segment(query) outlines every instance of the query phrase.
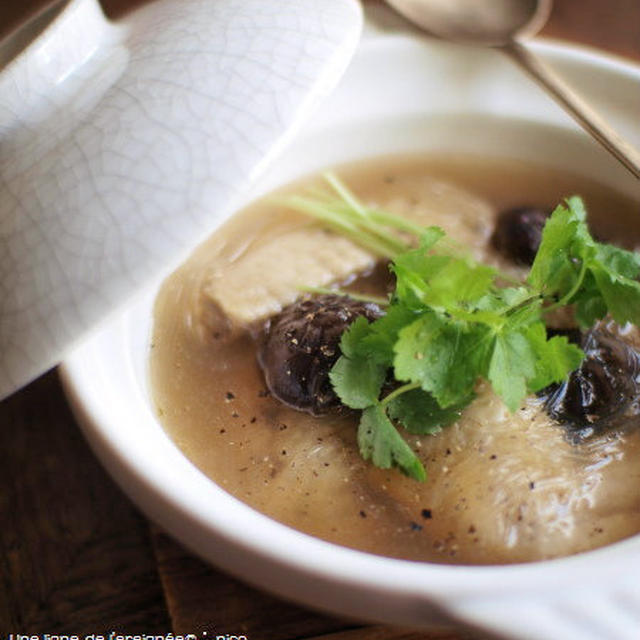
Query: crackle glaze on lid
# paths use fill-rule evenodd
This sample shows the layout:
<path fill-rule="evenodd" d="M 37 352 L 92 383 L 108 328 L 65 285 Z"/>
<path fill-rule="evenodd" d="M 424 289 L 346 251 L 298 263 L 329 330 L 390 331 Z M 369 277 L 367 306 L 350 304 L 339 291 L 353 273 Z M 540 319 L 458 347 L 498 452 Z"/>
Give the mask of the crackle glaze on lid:
<path fill-rule="evenodd" d="M 116 23 L 106 21 L 96 0 L 71 0 L 42 34 L 0 71 L 0 368 L 0 399 L 58 362 L 74 342 L 153 279 L 169 271 L 200 240 L 219 225 L 242 201 L 245 193 L 317 103 L 337 82 L 354 52 L 361 28 L 361 11 L 355 0 L 156 0 Z"/>

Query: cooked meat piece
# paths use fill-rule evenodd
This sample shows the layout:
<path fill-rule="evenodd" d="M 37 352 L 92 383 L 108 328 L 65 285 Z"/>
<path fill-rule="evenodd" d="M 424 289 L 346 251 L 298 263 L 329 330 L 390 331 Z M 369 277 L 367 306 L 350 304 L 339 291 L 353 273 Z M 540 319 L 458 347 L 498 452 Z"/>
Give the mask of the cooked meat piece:
<path fill-rule="evenodd" d="M 283 234 L 275 235 L 252 246 L 251 250 L 240 254 L 225 268 L 224 278 L 216 270 L 212 270 L 204 287 L 204 295 L 218 305 L 231 321 L 242 325 L 261 320 L 281 311 L 283 307 L 294 302 L 300 293 L 300 287 L 322 287 L 342 280 L 353 274 L 371 268 L 375 261 L 373 256 L 347 239 L 330 233 L 320 227 L 306 225 Z"/>

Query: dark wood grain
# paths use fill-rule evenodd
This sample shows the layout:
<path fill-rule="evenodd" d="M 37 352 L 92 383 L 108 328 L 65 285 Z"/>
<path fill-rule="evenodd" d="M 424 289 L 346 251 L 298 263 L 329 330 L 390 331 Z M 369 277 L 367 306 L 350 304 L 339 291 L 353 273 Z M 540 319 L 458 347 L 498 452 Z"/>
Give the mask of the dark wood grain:
<path fill-rule="evenodd" d="M 245 634 L 252 640 L 289 640 L 294 638 L 312 640 L 446 640 L 471 640 L 470 636 L 457 634 L 448 629 L 427 633 L 384 626 L 367 626 L 306 610 L 252 588 L 212 568 L 188 553 L 159 529 L 154 529 L 154 538 L 158 560 L 158 567 L 164 583 L 166 599 L 176 633 L 196 633 Z"/>
<path fill-rule="evenodd" d="M 205 629 L 210 636 L 214 631 L 219 634 L 245 634 L 253 640 L 287 640 L 291 638 L 307 638 L 355 627 L 355 624 L 308 611 L 252 588 L 215 570 L 187 552 L 159 529 L 153 529 L 159 571 L 162 577 L 168 606 L 176 633 L 202 633 Z"/>
<path fill-rule="evenodd" d="M 640 0 L 555 0 L 551 16 L 541 35 L 599 48 L 608 52 L 640 61 Z"/>
<path fill-rule="evenodd" d="M 464 640 L 468 636 L 448 631 L 423 633 L 381 626 L 364 626 L 309 611 L 256 590 L 204 564 L 146 521 L 105 474 L 86 445 L 70 413 L 56 376 L 51 372 L 0 404 L 0 445 L 3 456 L 0 479 L 0 638 L 9 633 L 96 633 L 114 630 L 126 633 L 243 633 L 253 640 Z M 640 61 L 640 0 L 556 0 L 554 11 L 542 35 L 599 47 Z M 51 0 L 0 1 L 0 38 L 30 14 Z M 106 13 L 114 18 L 145 0 L 103 0 Z"/>
<path fill-rule="evenodd" d="M 0 632 L 33 633 L 93 633 L 115 629 L 150 633 L 171 630 L 153 552 L 147 522 L 114 485 L 90 452 L 69 410 L 56 374 L 50 373 L 0 404 L 0 486 L 2 490 L 0 501 L 0 581 Z"/>

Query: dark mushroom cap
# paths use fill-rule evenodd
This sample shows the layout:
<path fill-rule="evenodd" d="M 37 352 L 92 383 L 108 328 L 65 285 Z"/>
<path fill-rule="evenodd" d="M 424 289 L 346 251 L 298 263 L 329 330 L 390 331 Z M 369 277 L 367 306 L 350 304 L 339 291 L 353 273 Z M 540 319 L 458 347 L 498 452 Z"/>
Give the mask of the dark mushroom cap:
<path fill-rule="evenodd" d="M 340 404 L 329 380 L 329 372 L 340 355 L 339 345 L 342 334 L 357 317 L 364 316 L 371 322 L 383 314 L 376 304 L 361 302 L 345 296 L 327 294 L 300 300 L 284 309 L 265 324 L 258 360 L 264 374 L 267 386 L 274 397 L 291 407 L 317 415 L 324 413 Z"/>
<path fill-rule="evenodd" d="M 550 214 L 546 211 L 532 207 L 518 207 L 501 212 L 498 216 L 491 240 L 494 247 L 504 256 L 517 264 L 528 265 L 532 264 L 540 244 L 543 228 Z"/>
<path fill-rule="evenodd" d="M 560 384 L 552 385 L 543 391 L 542 395 L 546 397 L 546 406 L 549 414 L 567 427 L 573 440 L 581 441 L 610 430 L 623 428 L 629 423 L 629 419 L 639 413 L 638 401 L 640 392 L 640 355 L 632 346 L 605 330 L 593 329 L 583 335 L 581 345 L 585 353 L 585 359 L 580 367 L 569 375 L 568 380 Z"/>

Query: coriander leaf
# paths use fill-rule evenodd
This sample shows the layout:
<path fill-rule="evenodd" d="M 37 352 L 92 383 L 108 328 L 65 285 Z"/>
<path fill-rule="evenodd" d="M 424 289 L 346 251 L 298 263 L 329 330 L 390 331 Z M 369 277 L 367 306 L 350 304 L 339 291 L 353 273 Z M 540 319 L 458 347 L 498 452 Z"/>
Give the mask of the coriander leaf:
<path fill-rule="evenodd" d="M 423 310 L 429 295 L 429 287 L 427 280 L 430 275 L 444 266 L 449 258 L 445 256 L 428 256 L 424 249 L 416 249 L 404 253 L 396 257 L 390 268 L 396 276 L 396 282 L 394 298 L 408 308 L 412 309 Z"/>
<path fill-rule="evenodd" d="M 435 226 L 430 226 L 425 228 L 420 235 L 420 248 L 423 250 L 427 250 L 433 247 L 441 238 L 445 237 L 446 233 L 441 227 Z"/>
<path fill-rule="evenodd" d="M 636 279 L 640 273 L 640 257 L 638 253 L 628 251 L 609 245 L 599 243 L 596 248 L 595 256 L 589 261 L 588 268 L 603 299 L 608 311 L 617 322 L 621 324 L 628 322 L 640 324 L 640 284 Z"/>
<path fill-rule="evenodd" d="M 529 391 L 537 392 L 550 384 L 560 382 L 566 379 L 568 374 L 579 367 L 584 357 L 584 353 L 577 345 L 569 343 L 566 336 L 554 336 L 548 340 L 546 329 L 541 321 L 528 328 L 527 337 L 536 357 L 535 364 L 535 376 L 528 382 Z"/>
<path fill-rule="evenodd" d="M 370 333 L 371 325 L 365 316 L 359 316 L 352 322 L 346 330 L 342 333 L 340 341 L 340 350 L 343 355 L 350 358 L 360 355 L 359 348 L 360 342 Z"/>
<path fill-rule="evenodd" d="M 583 326 L 588 326 L 608 313 L 619 323 L 623 324 L 628 321 L 635 323 L 640 323 L 640 284 L 635 280 L 640 273 L 640 255 L 614 246 L 594 242 L 593 248 L 584 259 L 584 277 L 578 290 L 565 302 L 575 304 L 578 322 Z"/>
<path fill-rule="evenodd" d="M 362 457 L 366 460 L 370 460 L 378 467 L 387 469 L 393 466 L 398 468 L 406 475 L 422 482 L 427 478 L 424 468 L 417 456 L 397 431 L 381 406 L 371 406 L 363 411 L 358 430 L 358 443 Z"/>
<path fill-rule="evenodd" d="M 581 222 L 586 222 L 587 215 L 585 206 L 582 200 L 579 196 L 573 196 L 568 197 L 564 200 L 573 217 L 576 221 Z"/>
<path fill-rule="evenodd" d="M 522 286 L 516 287 L 506 287 L 499 290 L 497 296 L 502 303 L 508 308 L 518 306 L 531 300 L 533 296 L 531 291 L 529 288 Z"/>
<path fill-rule="evenodd" d="M 547 221 L 543 230 L 541 242 L 527 279 L 528 283 L 538 290 L 543 292 L 547 295 L 554 295 L 561 296 L 570 291 L 578 279 L 579 267 L 575 258 L 584 257 L 591 241 L 584 219 L 584 211 L 579 200 L 569 199 L 566 206 L 560 205 L 555 209 Z"/>
<path fill-rule="evenodd" d="M 404 301 L 413 308 L 424 306 L 448 311 L 454 314 L 457 309 L 466 309 L 469 304 L 477 301 L 488 293 L 496 276 L 496 270 L 492 267 L 475 263 L 471 260 L 443 255 L 428 255 L 422 248 L 399 255 L 393 262 L 392 269 L 396 276 L 396 294 L 400 300 Z"/>
<path fill-rule="evenodd" d="M 505 315 L 507 320 L 506 329 L 511 330 L 521 329 L 528 326 L 540 319 L 542 306 L 542 299 L 539 297 L 534 297 L 525 304 L 518 304 L 508 310 Z"/>
<path fill-rule="evenodd" d="M 607 244 L 597 243 L 595 259 L 608 269 L 608 271 L 615 273 L 624 278 L 635 279 L 640 275 L 640 255 L 636 252 L 628 251 L 612 245 Z"/>
<path fill-rule="evenodd" d="M 623 324 L 629 322 L 640 325 L 640 283 L 620 275 L 602 265 L 592 265 L 590 269 L 600 292 L 606 304 L 608 311 L 616 322 Z"/>
<path fill-rule="evenodd" d="M 412 434 L 434 434 L 440 432 L 443 427 L 459 419 L 462 411 L 474 397 L 471 396 L 460 404 L 445 409 L 441 408 L 433 396 L 421 389 L 414 389 L 399 395 L 389 402 L 387 406 L 388 415 L 393 419 L 398 421 Z"/>
<path fill-rule="evenodd" d="M 490 359 L 488 371 L 488 378 L 497 394 L 501 397 L 512 413 L 517 410 L 527 393 L 527 380 L 534 377 L 536 370 L 536 357 L 530 343 L 525 334 L 518 330 L 516 331 L 507 331 L 496 335 Z"/>
<path fill-rule="evenodd" d="M 369 325 L 369 333 L 363 337 L 358 346 L 358 352 L 379 364 L 391 367 L 393 362 L 394 354 L 393 348 L 398 338 L 399 331 L 405 326 L 413 322 L 418 316 L 416 312 L 400 304 L 392 304 L 388 309 L 386 314 Z"/>
<path fill-rule="evenodd" d="M 577 223 L 576 236 L 571 251 L 574 256 L 578 256 L 586 258 L 593 253 L 596 243 L 592 237 L 587 222 L 587 213 L 582 199 L 578 196 L 571 196 L 564 201 L 574 219 Z"/>
<path fill-rule="evenodd" d="M 432 271 L 428 277 L 429 292 L 425 302 L 432 307 L 439 307 L 451 311 L 476 301 L 483 297 L 489 290 L 495 278 L 496 271 L 492 267 L 470 263 L 462 259 L 454 259 L 450 258 L 440 269 Z"/>
<path fill-rule="evenodd" d="M 366 318 L 361 316 L 352 323 L 348 330 L 343 333 L 340 345 L 342 354 L 333 366 L 328 375 L 333 388 L 343 404 L 354 409 L 363 409 L 376 403 L 378 399 L 382 385 L 385 379 L 388 366 L 382 366 L 373 360 L 358 354 L 358 342 L 369 333 L 370 326 Z"/>
<path fill-rule="evenodd" d="M 575 317 L 578 324 L 583 328 L 589 327 L 602 318 L 607 314 L 607 305 L 601 294 L 600 290 L 592 273 L 588 270 L 583 280 L 581 288 L 572 299 L 572 302 L 575 306 Z"/>
<path fill-rule="evenodd" d="M 575 303 L 577 320 L 583 326 L 587 326 L 609 313 L 619 323 L 640 322 L 640 285 L 636 280 L 640 272 L 640 255 L 609 245 L 595 242 L 589 232 L 586 222 L 586 213 L 581 198 L 573 197 L 566 201 L 566 207 L 561 205 L 554 212 L 543 230 L 542 241 L 527 281 L 545 294 L 560 297 L 559 305 Z"/>
<path fill-rule="evenodd" d="M 329 373 L 329 377 L 333 388 L 343 404 L 353 409 L 363 409 L 370 406 L 376 402 L 379 396 L 382 385 L 386 377 L 386 368 L 380 366 L 365 358 L 358 357 L 353 359 L 342 355 L 336 362 Z"/>
<path fill-rule="evenodd" d="M 395 345 L 394 371 L 396 379 L 420 383 L 423 389 L 433 394 L 440 406 L 445 408 L 459 404 L 470 396 L 477 377 L 483 374 L 490 338 L 490 330 L 481 324 L 469 327 L 433 313 L 426 313 L 417 320 L 400 331 L 398 340 Z"/>

